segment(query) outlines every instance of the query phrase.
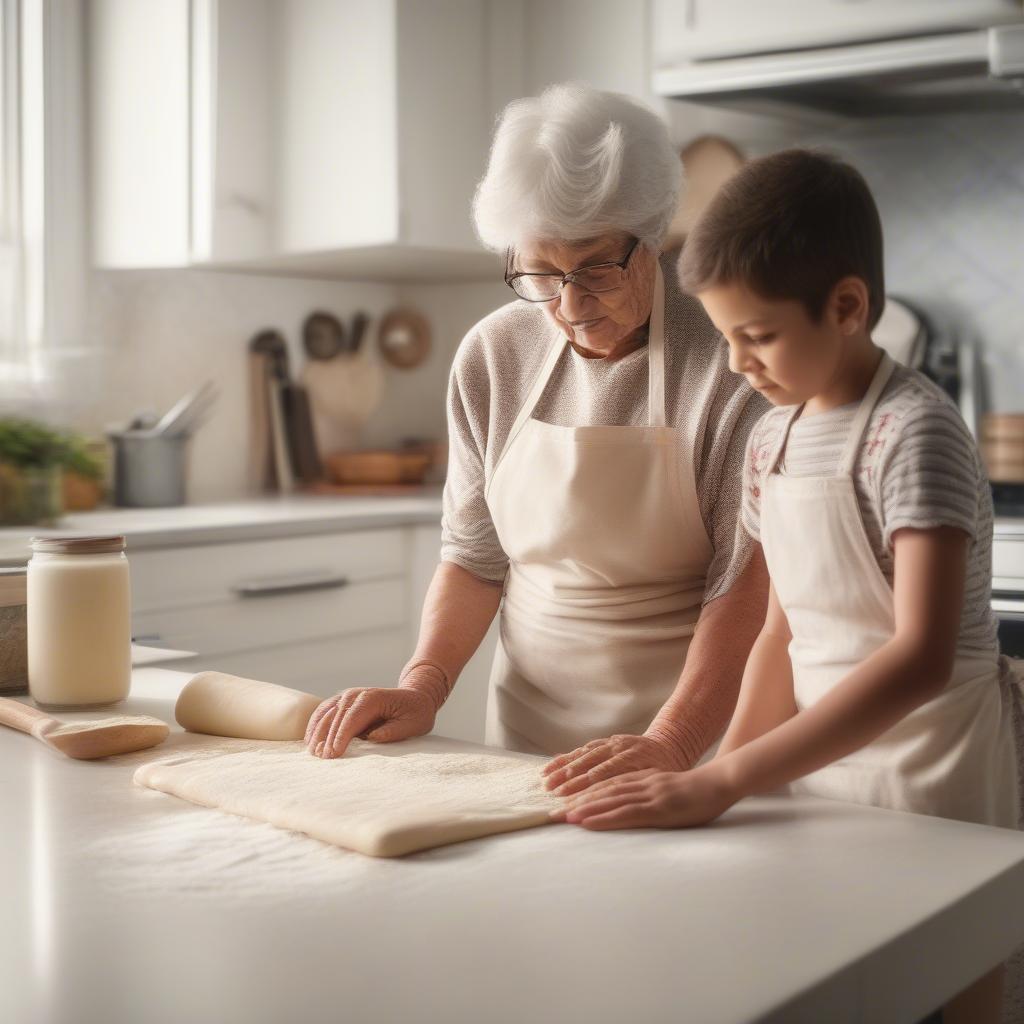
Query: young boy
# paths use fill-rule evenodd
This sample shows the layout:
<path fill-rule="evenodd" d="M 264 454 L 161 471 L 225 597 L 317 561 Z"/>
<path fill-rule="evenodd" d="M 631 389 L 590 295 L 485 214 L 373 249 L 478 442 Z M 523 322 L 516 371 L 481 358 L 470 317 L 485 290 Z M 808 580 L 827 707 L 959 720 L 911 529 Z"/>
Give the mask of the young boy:
<path fill-rule="evenodd" d="M 564 819 L 591 828 L 695 826 L 711 821 L 742 797 L 790 784 L 791 791 L 1011 828 L 1018 827 L 1017 755 L 1012 726 L 1013 675 L 999 651 L 990 603 L 992 515 L 990 494 L 973 440 L 952 402 L 922 374 L 894 363 L 870 338 L 885 301 L 880 220 L 868 187 L 854 168 L 823 154 L 793 149 L 749 163 L 720 191 L 687 241 L 678 268 L 684 289 L 697 295 L 730 348 L 730 365 L 774 404 L 751 434 L 744 474 L 743 526 L 762 544 L 771 580 L 767 619 L 748 660 L 736 711 L 714 759 L 685 773 L 639 772 L 598 783 L 573 800 Z M 994 972 L 963 1005 L 973 1020 L 998 1019 L 998 981 Z M 945 1020 L 958 1019 L 960 1010 L 950 1003 Z"/>

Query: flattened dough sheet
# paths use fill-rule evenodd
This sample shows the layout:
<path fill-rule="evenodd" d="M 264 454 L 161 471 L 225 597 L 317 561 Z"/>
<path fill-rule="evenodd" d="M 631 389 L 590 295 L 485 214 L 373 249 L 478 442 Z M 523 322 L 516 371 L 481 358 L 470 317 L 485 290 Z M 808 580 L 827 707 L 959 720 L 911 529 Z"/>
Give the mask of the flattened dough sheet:
<path fill-rule="evenodd" d="M 371 856 L 390 857 L 483 836 L 543 825 L 562 801 L 544 790 L 540 774 L 545 758 L 509 753 L 432 736 L 383 745 L 355 739 L 343 758 L 324 760 L 310 754 L 301 741 L 252 742 L 243 751 L 219 752 L 215 748 L 181 754 L 142 765 L 134 774 L 134 783 L 199 804 L 304 833 L 321 840 Z"/>

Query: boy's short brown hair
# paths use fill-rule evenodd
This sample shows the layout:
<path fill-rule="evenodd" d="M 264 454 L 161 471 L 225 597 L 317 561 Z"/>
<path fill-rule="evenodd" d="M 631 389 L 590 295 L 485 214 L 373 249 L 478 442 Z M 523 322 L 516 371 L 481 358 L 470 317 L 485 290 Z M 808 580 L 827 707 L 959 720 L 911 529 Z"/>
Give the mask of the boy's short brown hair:
<path fill-rule="evenodd" d="M 800 300 L 813 320 L 819 321 L 833 286 L 845 276 L 856 276 L 865 281 L 869 294 L 869 328 L 878 323 L 885 301 L 882 230 L 878 211 L 867 184 L 858 171 L 834 156 L 803 149 L 790 149 L 748 162 L 720 189 L 685 242 L 678 266 L 682 289 L 694 294 L 718 284 L 741 283 L 766 298 Z"/>

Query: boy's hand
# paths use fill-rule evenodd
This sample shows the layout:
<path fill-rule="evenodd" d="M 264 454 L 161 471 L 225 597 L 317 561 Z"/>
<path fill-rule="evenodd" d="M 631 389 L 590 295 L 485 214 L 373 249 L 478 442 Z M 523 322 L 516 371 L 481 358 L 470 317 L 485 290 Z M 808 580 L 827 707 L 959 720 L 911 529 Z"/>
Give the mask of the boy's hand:
<path fill-rule="evenodd" d="M 734 791 L 714 761 L 685 772 L 667 772 L 650 769 L 624 775 L 596 784 L 577 797 L 568 799 L 566 808 L 552 814 L 553 820 L 576 824 L 594 830 L 653 827 L 670 828 L 699 826 L 711 822 L 736 802 L 742 795 Z"/>

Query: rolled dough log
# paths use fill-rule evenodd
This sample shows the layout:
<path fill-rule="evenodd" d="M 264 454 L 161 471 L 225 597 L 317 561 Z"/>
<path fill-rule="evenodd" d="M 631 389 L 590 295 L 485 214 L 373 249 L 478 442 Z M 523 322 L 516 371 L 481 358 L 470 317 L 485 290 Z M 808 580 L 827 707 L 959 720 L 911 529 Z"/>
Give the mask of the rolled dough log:
<path fill-rule="evenodd" d="M 186 731 L 237 738 L 273 740 L 302 740 L 310 717 L 323 698 L 286 687 L 214 671 L 204 671 L 193 676 L 181 691 L 175 706 L 175 719 Z"/>
<path fill-rule="evenodd" d="M 548 824 L 550 812 L 564 802 L 543 789 L 540 771 L 546 759 L 428 736 L 385 745 L 355 739 L 343 758 L 325 760 L 311 755 L 301 742 L 254 744 L 239 752 L 219 753 L 200 749 L 149 763 L 135 770 L 134 783 L 200 804 L 307 834 L 315 838 L 371 856 L 390 857 L 483 836 Z"/>

